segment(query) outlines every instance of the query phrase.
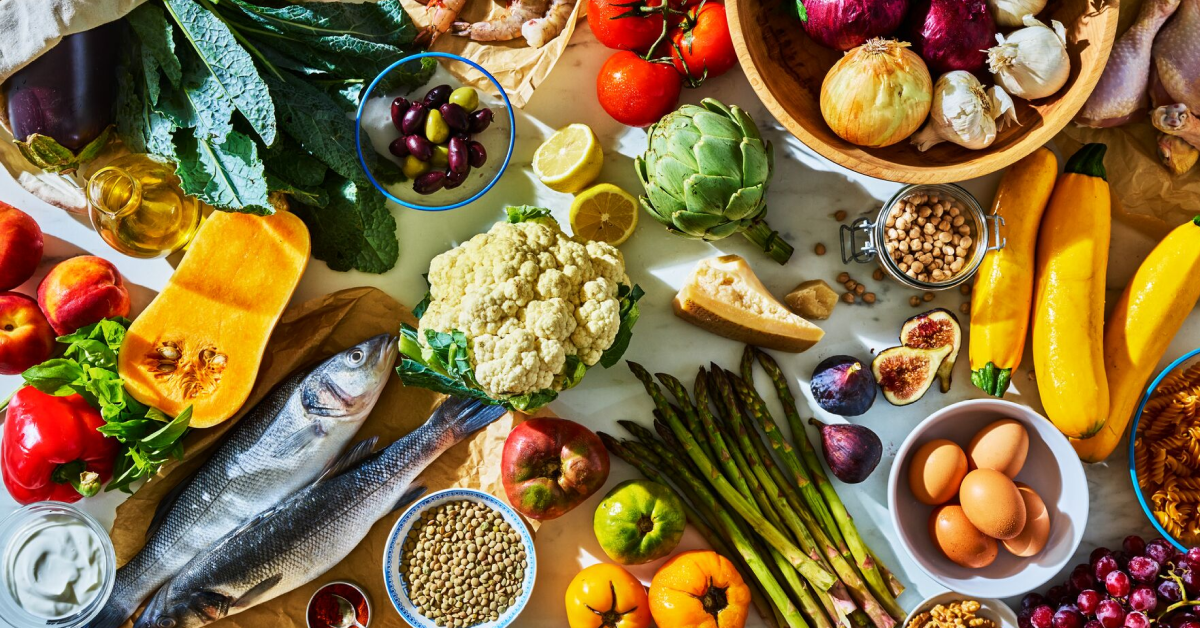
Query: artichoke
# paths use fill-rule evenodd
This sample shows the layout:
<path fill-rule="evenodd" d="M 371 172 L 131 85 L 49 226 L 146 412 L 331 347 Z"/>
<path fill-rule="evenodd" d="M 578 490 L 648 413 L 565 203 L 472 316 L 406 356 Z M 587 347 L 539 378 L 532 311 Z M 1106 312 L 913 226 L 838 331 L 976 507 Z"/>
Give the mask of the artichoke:
<path fill-rule="evenodd" d="M 673 232 L 686 237 L 714 241 L 740 232 L 781 264 L 786 263 L 793 252 L 793 247 L 767 225 L 765 196 L 773 171 L 773 150 L 770 143 L 763 140 L 756 125 L 746 112 L 737 106 L 729 107 L 714 99 L 706 98 L 698 105 L 685 105 L 650 126 L 648 148 L 634 163 L 647 195 L 640 198 L 641 206 L 655 219 Z"/>

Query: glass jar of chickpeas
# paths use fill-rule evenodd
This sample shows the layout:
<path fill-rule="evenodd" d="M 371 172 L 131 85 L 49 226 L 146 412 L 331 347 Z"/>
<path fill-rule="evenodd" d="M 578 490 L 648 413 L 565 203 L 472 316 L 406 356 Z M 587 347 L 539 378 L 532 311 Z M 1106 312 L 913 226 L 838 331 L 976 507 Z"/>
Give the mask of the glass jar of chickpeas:
<path fill-rule="evenodd" d="M 1004 221 L 997 215 L 987 215 L 973 196 L 963 188 L 952 184 L 923 184 L 905 186 L 887 202 L 875 216 L 864 216 L 841 228 L 841 248 L 843 262 L 870 263 L 877 260 L 884 272 L 901 283 L 923 291 L 943 290 L 955 287 L 969 280 L 977 270 L 987 252 L 1003 248 L 1005 244 L 999 230 Z"/>

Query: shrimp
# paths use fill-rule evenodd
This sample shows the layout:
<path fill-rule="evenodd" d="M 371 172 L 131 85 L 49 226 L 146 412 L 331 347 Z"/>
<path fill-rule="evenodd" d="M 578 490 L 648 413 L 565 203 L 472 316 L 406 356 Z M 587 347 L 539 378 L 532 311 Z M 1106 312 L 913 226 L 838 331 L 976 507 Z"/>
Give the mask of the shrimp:
<path fill-rule="evenodd" d="M 516 38 L 521 32 L 523 23 L 545 15 L 549 4 L 550 0 L 512 0 L 507 9 L 503 10 L 501 16 L 488 20 L 474 23 L 464 22 L 454 22 L 453 27 L 453 34 L 461 36 L 465 36 L 475 41 L 506 41 Z"/>
<path fill-rule="evenodd" d="M 540 48 L 553 39 L 563 30 L 574 8 L 576 0 L 553 0 L 545 16 L 529 20 L 522 25 L 521 32 L 528 44 L 535 48 Z"/>
<path fill-rule="evenodd" d="M 466 0 L 418 0 L 426 4 L 426 16 L 428 24 L 416 37 L 416 43 L 422 47 L 428 48 L 440 35 L 446 33 L 454 22 L 465 5 Z"/>

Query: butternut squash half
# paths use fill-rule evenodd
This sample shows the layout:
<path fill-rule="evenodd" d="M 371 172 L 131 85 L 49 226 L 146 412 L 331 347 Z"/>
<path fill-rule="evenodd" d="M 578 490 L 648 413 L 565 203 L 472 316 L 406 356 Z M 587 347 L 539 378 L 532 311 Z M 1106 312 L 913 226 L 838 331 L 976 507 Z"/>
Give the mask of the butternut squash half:
<path fill-rule="evenodd" d="M 305 224 L 293 214 L 283 211 L 267 217 L 216 211 L 205 221 L 167 285 L 128 329 L 120 351 L 118 368 L 129 395 L 174 417 L 191 405 L 193 409 L 191 426 L 201 428 L 216 425 L 236 414 L 250 394 L 271 332 L 282 314 L 303 273 L 310 253 L 310 237 Z"/>

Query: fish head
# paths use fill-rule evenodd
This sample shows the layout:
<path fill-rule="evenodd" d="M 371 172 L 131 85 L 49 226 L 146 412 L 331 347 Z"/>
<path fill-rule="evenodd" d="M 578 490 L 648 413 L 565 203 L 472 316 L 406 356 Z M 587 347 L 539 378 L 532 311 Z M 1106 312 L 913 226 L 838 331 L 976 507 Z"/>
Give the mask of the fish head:
<path fill-rule="evenodd" d="M 169 584 L 156 593 L 134 625 L 134 628 L 199 628 L 227 616 L 232 601 L 228 596 L 209 590 L 172 592 Z"/>
<path fill-rule="evenodd" d="M 310 416 L 362 420 L 373 407 L 390 376 L 398 351 L 396 339 L 388 334 L 382 334 L 369 339 L 335 355 L 319 365 L 306 377 L 302 385 L 301 400 L 304 409 Z"/>

